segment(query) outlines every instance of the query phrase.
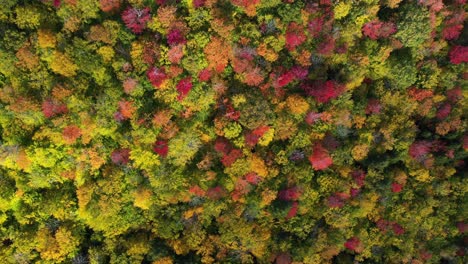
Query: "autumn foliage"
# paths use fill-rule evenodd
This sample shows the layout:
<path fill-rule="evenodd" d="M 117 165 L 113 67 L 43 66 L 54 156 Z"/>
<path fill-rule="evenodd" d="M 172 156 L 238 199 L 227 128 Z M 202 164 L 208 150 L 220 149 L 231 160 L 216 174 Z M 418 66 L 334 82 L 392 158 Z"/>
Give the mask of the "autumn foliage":
<path fill-rule="evenodd" d="M 468 40 L 466 25 L 467 0 L 144 0 L 2 0 L 0 4 L 0 263 L 142 263 L 161 264 L 184 263 L 277 263 L 281 264 L 332 263 L 467 263 L 468 219 L 466 211 L 468 146 L 467 118 Z"/>

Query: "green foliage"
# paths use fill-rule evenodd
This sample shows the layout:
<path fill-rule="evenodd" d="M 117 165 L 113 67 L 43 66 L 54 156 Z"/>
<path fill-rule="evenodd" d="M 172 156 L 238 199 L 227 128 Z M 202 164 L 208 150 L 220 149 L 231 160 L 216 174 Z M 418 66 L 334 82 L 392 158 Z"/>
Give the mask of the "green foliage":
<path fill-rule="evenodd" d="M 397 38 L 402 42 L 404 46 L 414 48 L 419 47 L 425 43 L 430 37 L 431 29 L 429 21 L 429 13 L 425 7 L 419 6 L 415 4 L 405 4 L 400 7 L 401 11 L 399 14 L 399 20 L 397 24 L 398 31 L 395 36 Z"/>

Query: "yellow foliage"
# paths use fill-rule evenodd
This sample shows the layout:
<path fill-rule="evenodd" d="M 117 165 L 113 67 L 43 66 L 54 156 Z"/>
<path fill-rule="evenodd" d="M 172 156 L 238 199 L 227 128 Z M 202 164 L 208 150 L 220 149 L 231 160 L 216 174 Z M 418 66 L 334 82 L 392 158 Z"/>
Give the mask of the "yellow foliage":
<path fill-rule="evenodd" d="M 164 257 L 162 258 L 161 258 L 152 262 L 152 264 L 173 264 L 173 261 L 171 257 Z"/>
<path fill-rule="evenodd" d="M 334 16 L 336 20 L 340 20 L 342 18 L 347 16 L 352 6 L 352 4 L 350 3 L 346 3 L 343 1 L 334 6 Z"/>
<path fill-rule="evenodd" d="M 151 248 L 151 246 L 149 242 L 145 239 L 140 239 L 138 240 L 133 240 L 129 247 L 127 251 L 127 254 L 131 256 L 140 255 L 144 255 L 148 253 Z"/>
<path fill-rule="evenodd" d="M 54 72 L 62 75 L 66 77 L 72 77 L 76 75 L 76 71 L 78 70 L 78 66 L 75 64 L 73 62 L 67 55 L 58 51 L 54 51 L 53 58 L 51 64 L 50 62 L 50 67 Z"/>
<path fill-rule="evenodd" d="M 294 56 L 294 59 L 302 66 L 310 66 L 312 63 L 310 59 L 311 55 L 312 55 L 311 51 L 307 50 L 306 50 L 301 51 L 301 52 Z"/>
<path fill-rule="evenodd" d="M 397 8 L 399 4 L 402 0 L 387 0 L 387 3 L 388 7 L 393 8 Z"/>
<path fill-rule="evenodd" d="M 418 170 L 410 171 L 410 175 L 414 177 L 417 180 L 421 182 L 429 182 L 432 178 L 430 175 L 430 174 L 429 170 L 425 169 L 420 169 Z"/>
<path fill-rule="evenodd" d="M 81 23 L 81 21 L 79 17 L 75 16 L 71 16 L 65 21 L 63 29 L 68 31 L 73 32 L 78 31 L 76 30 L 80 29 Z"/>
<path fill-rule="evenodd" d="M 233 106 L 237 108 L 238 107 L 242 104 L 246 102 L 247 101 L 245 95 L 243 94 L 237 94 L 239 95 L 234 95 L 232 98 Z"/>
<path fill-rule="evenodd" d="M 56 38 L 54 34 L 50 30 L 40 29 L 38 32 L 38 43 L 41 48 L 54 48 L 56 44 Z"/>
<path fill-rule="evenodd" d="M 276 191 L 267 189 L 263 191 L 261 195 L 262 199 L 260 206 L 263 207 L 270 205 L 272 201 L 276 199 L 277 193 Z"/>
<path fill-rule="evenodd" d="M 188 219 L 194 216 L 194 215 L 198 215 L 202 213 L 204 209 L 204 208 L 200 206 L 201 207 L 192 208 L 194 209 L 189 209 L 188 211 L 184 212 L 184 219 Z"/>
<path fill-rule="evenodd" d="M 274 128 L 271 128 L 259 139 L 258 144 L 262 146 L 268 146 L 271 141 L 273 140 L 275 131 Z"/>
<path fill-rule="evenodd" d="M 135 200 L 134 201 L 134 206 L 147 210 L 151 205 L 151 201 L 152 191 L 148 189 L 142 188 L 135 191 L 134 196 Z"/>
<path fill-rule="evenodd" d="M 139 149 L 132 149 L 130 153 L 130 159 L 134 161 L 135 166 L 141 169 L 144 169 L 149 170 L 155 166 L 159 166 L 160 162 L 157 155 L 147 150 Z"/>
<path fill-rule="evenodd" d="M 106 162 L 102 155 L 95 149 L 89 149 L 85 155 L 89 158 L 89 162 L 92 170 L 97 170 Z"/>
<path fill-rule="evenodd" d="M 260 56 L 264 57 L 266 61 L 272 62 L 276 61 L 278 59 L 278 55 L 274 50 L 267 48 L 267 46 L 264 42 L 257 47 L 257 52 Z"/>
<path fill-rule="evenodd" d="M 169 242 L 173 249 L 176 254 L 180 255 L 184 255 L 188 253 L 190 249 L 189 248 L 183 241 L 179 240 L 174 240 Z"/>
<path fill-rule="evenodd" d="M 251 165 L 250 169 L 258 175 L 262 177 L 266 177 L 268 175 L 268 171 L 263 159 L 260 157 L 256 155 L 252 155 L 251 158 Z"/>
<path fill-rule="evenodd" d="M 108 46 L 104 46 L 100 48 L 99 48 L 98 52 L 102 57 L 105 62 L 110 62 L 115 54 L 115 53 L 112 47 Z"/>
<path fill-rule="evenodd" d="M 28 156 L 25 150 L 23 149 L 21 149 L 18 154 L 17 159 L 17 164 L 19 168 L 27 172 L 29 171 L 29 168 L 31 164 L 31 161 Z"/>
<path fill-rule="evenodd" d="M 355 115 L 357 116 L 354 116 L 353 120 L 356 128 L 358 129 L 362 128 L 365 123 L 366 119 L 366 117 L 365 116 L 361 116 Z"/>
<path fill-rule="evenodd" d="M 295 94 L 290 96 L 286 99 L 287 106 L 293 114 L 297 114 L 300 115 L 306 113 L 309 108 L 309 105 L 305 99 L 299 95 Z"/>
<path fill-rule="evenodd" d="M 61 227 L 56 231 L 55 237 L 47 228 L 43 228 L 38 231 L 37 238 L 38 243 L 36 248 L 40 253 L 41 257 L 46 260 L 52 260 L 58 262 L 64 261 L 66 256 L 76 250 L 78 245 L 79 245 L 79 241 L 74 237 L 70 231 L 63 227 Z"/>
<path fill-rule="evenodd" d="M 369 151 L 369 148 L 367 144 L 361 144 L 354 146 L 351 153 L 353 158 L 358 161 L 363 160 L 367 155 Z"/>

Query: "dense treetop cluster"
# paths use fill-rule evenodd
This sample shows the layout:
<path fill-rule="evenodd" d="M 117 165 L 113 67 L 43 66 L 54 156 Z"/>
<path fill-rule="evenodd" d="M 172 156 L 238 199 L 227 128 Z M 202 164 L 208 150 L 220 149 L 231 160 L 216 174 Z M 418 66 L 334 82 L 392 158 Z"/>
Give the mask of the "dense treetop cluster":
<path fill-rule="evenodd" d="M 468 136 L 466 119 L 468 111 L 466 0 L 2 0 L 0 6 L 0 263 L 142 263 L 159 264 L 182 263 L 412 263 L 466 263 L 468 242 L 467 172 Z"/>

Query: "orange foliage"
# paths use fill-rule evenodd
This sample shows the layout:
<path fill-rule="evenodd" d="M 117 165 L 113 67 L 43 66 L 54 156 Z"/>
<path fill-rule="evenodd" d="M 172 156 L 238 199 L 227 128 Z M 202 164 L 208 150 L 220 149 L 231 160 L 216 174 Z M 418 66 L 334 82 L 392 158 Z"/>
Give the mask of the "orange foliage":
<path fill-rule="evenodd" d="M 63 138 L 67 144 L 73 144 L 81 135 L 81 129 L 75 125 L 70 125 L 66 127 L 65 127 L 62 134 L 63 136 Z"/>
<path fill-rule="evenodd" d="M 210 43 L 205 47 L 204 51 L 206 56 L 209 63 L 208 68 L 220 73 L 223 71 L 228 64 L 229 58 L 231 54 L 231 51 L 228 45 L 221 39 L 216 37 L 212 37 Z"/>
<path fill-rule="evenodd" d="M 132 102 L 124 100 L 121 100 L 119 103 L 119 111 L 122 115 L 124 118 L 128 119 L 132 117 L 136 110 L 136 108 L 134 107 Z"/>

